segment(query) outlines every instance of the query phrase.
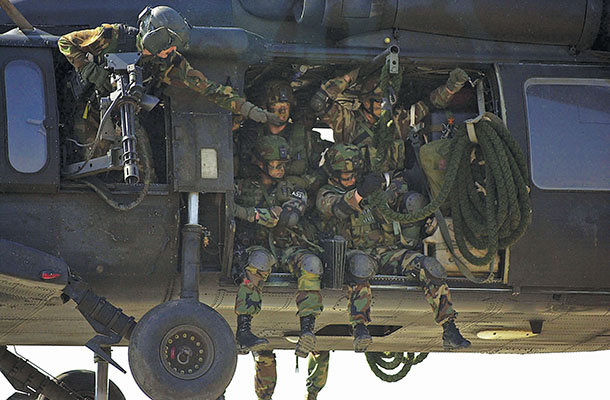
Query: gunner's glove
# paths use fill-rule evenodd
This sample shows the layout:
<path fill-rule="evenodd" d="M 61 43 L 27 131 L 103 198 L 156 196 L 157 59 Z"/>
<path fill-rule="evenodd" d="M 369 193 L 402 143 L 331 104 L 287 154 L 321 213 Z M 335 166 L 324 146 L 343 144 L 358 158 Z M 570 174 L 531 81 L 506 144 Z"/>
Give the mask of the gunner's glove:
<path fill-rule="evenodd" d="M 261 108 L 255 105 L 250 102 L 246 101 L 242 106 L 240 110 L 240 114 L 256 122 L 262 123 L 264 124 L 268 122 L 274 125 L 281 125 L 282 123 L 279 117 L 275 114 Z"/>
<path fill-rule="evenodd" d="M 360 196 L 364 197 L 368 196 L 377 190 L 382 189 L 385 183 L 385 178 L 382 174 L 376 173 L 371 173 L 366 176 L 363 181 L 357 184 L 356 190 Z"/>
<path fill-rule="evenodd" d="M 96 89 L 102 92 L 108 93 L 112 91 L 112 86 L 110 82 L 110 72 L 103 68 L 103 67 L 92 62 L 90 62 L 80 67 L 79 72 L 83 80 L 87 81 L 95 85 Z"/>
<path fill-rule="evenodd" d="M 468 75 L 465 71 L 460 68 L 456 68 L 450 72 L 449 77 L 446 83 L 447 89 L 453 93 L 459 91 L 469 79 Z"/>

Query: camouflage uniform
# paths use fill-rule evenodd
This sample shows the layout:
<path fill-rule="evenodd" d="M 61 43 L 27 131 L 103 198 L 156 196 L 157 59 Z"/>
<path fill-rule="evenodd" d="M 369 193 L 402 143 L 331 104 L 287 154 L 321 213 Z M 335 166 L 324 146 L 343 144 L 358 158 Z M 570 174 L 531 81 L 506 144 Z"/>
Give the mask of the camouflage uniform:
<path fill-rule="evenodd" d="M 355 81 L 358 75 L 358 68 L 343 76 L 331 79 L 323 84 L 319 93 L 322 97 L 329 98 L 325 101 L 331 101 L 329 108 L 317 110 L 321 120 L 329 125 L 333 130 L 335 143 L 351 143 L 357 145 L 363 154 L 368 167 L 381 172 L 405 168 L 406 157 L 405 140 L 410 129 L 410 113 L 404 110 L 398 112 L 397 120 L 402 129 L 395 129 L 395 136 L 393 141 L 387 148 L 387 155 L 380 158 L 385 160 L 382 165 L 375 165 L 377 150 L 373 145 L 373 137 L 377 129 L 377 122 L 373 122 L 366 116 L 363 103 L 360 107 L 353 107 L 353 102 L 337 101 L 343 96 L 343 92 Z M 415 113 L 415 124 L 419 123 L 429 112 L 429 107 L 446 108 L 463 83 L 457 84 L 448 81 L 447 84 L 442 85 L 431 92 L 428 101 L 419 101 L 413 105 Z M 381 96 L 381 91 L 378 86 L 378 77 L 370 76 L 362 85 L 363 91 L 373 95 Z"/>
<path fill-rule="evenodd" d="M 257 337 L 250 332 L 249 323 L 253 316 L 260 312 L 262 304 L 262 291 L 264 283 L 274 268 L 288 271 L 297 278 L 297 290 L 296 303 L 301 326 L 301 333 L 295 351 L 298 356 L 305 357 L 309 351 L 314 350 L 316 339 L 313 331 L 316 317 L 323 311 L 320 282 L 323 269 L 321 259 L 314 253 L 315 249 L 311 227 L 301 218 L 307 206 L 307 197 L 303 178 L 297 177 L 284 177 L 285 171 L 281 171 L 281 163 L 289 160 L 289 147 L 285 139 L 276 135 L 269 135 L 259 139 L 256 144 L 256 152 L 261 170 L 259 178 L 246 179 L 236 181 L 235 216 L 238 220 L 236 248 L 241 254 L 238 258 L 238 267 L 241 271 L 242 279 L 236 298 L 235 311 L 238 316 L 238 332 L 236 336 L 238 343 L 243 350 L 256 349 L 267 341 Z M 273 174 L 270 166 L 275 163 Z M 245 247 L 245 251 L 239 250 Z"/>
<path fill-rule="evenodd" d="M 410 276 L 418 278 L 426 299 L 432 307 L 436 323 L 441 324 L 455 318 L 457 313 L 453 310 L 449 288 L 444 280 L 444 269 L 436 259 L 424 256 L 412 247 L 413 242 L 404 237 L 403 230 L 412 228 L 385 220 L 379 211 L 368 206 L 365 199 L 358 204 L 355 195 L 356 189 L 346 190 L 331 182 L 324 186 L 317 195 L 316 206 L 323 219 L 323 230 L 333 234 L 338 234 L 348 239 L 348 248 L 355 249 L 347 252 L 347 267 L 355 256 L 365 256 L 370 258 L 375 273 Z M 350 285 L 350 323 L 354 326 L 359 323 L 368 324 L 371 320 L 370 315 L 371 293 L 368 279 L 363 282 L 355 282 Z M 430 274 L 430 269 L 435 272 L 436 277 Z"/>
<path fill-rule="evenodd" d="M 320 180 L 319 165 L 322 153 L 331 143 L 321 139 L 318 132 L 306 129 L 302 124 L 289 122 L 279 134 L 287 140 L 291 149 L 291 161 L 287 167 L 286 173 L 289 175 L 306 177 L 312 184 Z M 235 166 L 236 176 L 240 178 L 252 177 L 257 175 L 258 171 L 250 162 L 254 156 L 252 151 L 257 138 L 271 134 L 266 125 L 251 123 L 246 123 L 244 127 L 238 130 L 234 136 L 234 149 L 236 161 Z"/>
<path fill-rule="evenodd" d="M 149 75 L 158 79 L 158 84 L 165 84 L 183 88 L 189 88 L 204 96 L 209 100 L 219 106 L 238 114 L 245 100 L 234 89 L 228 86 L 224 86 L 209 80 L 199 71 L 192 67 L 185 57 L 177 51 L 173 51 L 167 58 L 162 58 L 151 55 L 142 57 L 142 63 Z M 119 48 L 119 38 L 121 31 L 128 28 L 121 24 L 104 24 L 96 28 L 71 32 L 62 36 L 58 41 L 59 50 L 79 72 L 89 62 L 101 63 L 104 54 L 116 52 Z M 139 51 L 143 50 L 139 34 L 136 39 L 135 47 Z M 89 53 L 93 59 L 88 58 Z"/>
<path fill-rule="evenodd" d="M 311 229 L 303 223 L 291 228 L 278 227 L 279 216 L 273 207 L 280 207 L 287 202 L 296 199 L 292 194 L 301 190 L 303 180 L 297 177 L 288 177 L 266 190 L 257 178 L 236 181 L 236 205 L 244 208 L 254 216 L 258 212 L 258 221 L 240 221 L 237 228 L 238 240 L 243 244 L 249 244 L 245 252 L 250 257 L 254 252 L 263 253 L 272 258 L 275 268 L 291 272 L 297 279 L 297 304 L 299 316 L 318 315 L 322 310 L 320 287 L 320 275 L 304 268 L 303 264 L 313 263 L 321 269 L 321 262 L 310 248 Z M 262 270 L 246 264 L 244 269 L 245 277 L 239 288 L 235 307 L 236 313 L 254 315 L 260 312 L 262 289 L 272 269 Z"/>
<path fill-rule="evenodd" d="M 255 364 L 255 391 L 259 400 L 270 400 L 274 392 L 277 381 L 276 358 L 274 352 L 270 350 L 253 352 Z M 325 385 L 328 377 L 329 357 L 329 351 L 311 352 L 308 358 L 308 376 L 306 382 L 306 386 L 308 394 L 307 400 L 315 400 L 319 392 Z"/>

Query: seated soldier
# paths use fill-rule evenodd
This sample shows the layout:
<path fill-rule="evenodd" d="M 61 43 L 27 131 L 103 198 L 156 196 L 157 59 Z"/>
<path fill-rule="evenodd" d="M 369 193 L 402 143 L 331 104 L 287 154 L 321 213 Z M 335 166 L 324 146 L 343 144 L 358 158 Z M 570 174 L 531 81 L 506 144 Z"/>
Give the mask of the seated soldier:
<path fill-rule="evenodd" d="M 291 149 L 291 161 L 287 167 L 286 175 L 303 176 L 307 178 L 317 190 L 324 180 L 319 175 L 319 165 L 321 154 L 331 143 L 321 139 L 319 133 L 307 128 L 302 124 L 291 119 L 295 104 L 295 98 L 289 82 L 278 80 L 272 80 L 265 83 L 264 89 L 265 103 L 264 107 L 278 117 L 280 122 L 275 124 L 268 122 L 264 124 L 247 124 L 235 134 L 236 174 L 239 178 L 257 176 L 258 172 L 251 162 L 253 156 L 254 144 L 259 137 L 266 135 L 280 135 L 288 141 Z"/>
<path fill-rule="evenodd" d="M 349 288 L 349 300 L 350 322 L 353 328 L 355 352 L 363 352 L 373 340 L 365 326 L 371 321 L 370 316 L 371 293 L 369 281 L 376 273 L 410 276 L 417 278 L 434 313 L 435 322 L 443 326 L 443 344 L 445 349 L 456 349 L 470 347 L 470 342 L 462 337 L 454 322 L 457 315 L 452 306 L 449 288 L 445 280 L 446 272 L 441 264 L 434 258 L 425 256 L 418 252 L 415 246 L 419 240 L 407 239 L 403 233 L 412 228 L 385 220 L 379 211 L 368 206 L 366 197 L 382 187 L 386 179 L 380 174 L 369 174 L 363 179 L 359 177 L 363 163 L 361 154 L 357 146 L 349 144 L 335 144 L 326 152 L 324 166 L 329 175 L 328 184 L 321 189 L 317 195 L 316 204 L 324 231 L 332 235 L 342 235 L 348 242 L 348 251 L 346 255 L 346 272 Z M 415 208 L 424 204 L 421 200 L 414 198 L 413 192 L 407 192 L 407 207 Z"/>
<path fill-rule="evenodd" d="M 303 180 L 298 177 L 285 177 L 286 165 L 289 161 L 289 146 L 285 139 L 280 136 L 270 135 L 259 138 L 255 148 L 256 164 L 259 170 L 259 176 L 255 178 L 236 180 L 235 216 L 238 220 L 236 249 L 245 248 L 240 265 L 242 281 L 237 294 L 235 308 L 238 318 L 236 339 L 242 351 L 262 349 L 269 341 L 258 337 L 251 332 L 250 324 L 253 316 L 260 312 L 262 304 L 262 291 L 264 283 L 274 268 L 289 271 L 297 278 L 297 293 L 296 300 L 301 328 L 300 337 L 296 347 L 296 354 L 301 357 L 306 357 L 309 352 L 315 350 L 316 338 L 313 332 L 316 317 L 322 312 L 322 299 L 320 291 L 320 282 L 322 271 L 322 262 L 315 253 L 309 248 L 311 241 L 307 240 L 306 224 L 302 218 L 307 202 L 307 195 L 303 187 Z"/>

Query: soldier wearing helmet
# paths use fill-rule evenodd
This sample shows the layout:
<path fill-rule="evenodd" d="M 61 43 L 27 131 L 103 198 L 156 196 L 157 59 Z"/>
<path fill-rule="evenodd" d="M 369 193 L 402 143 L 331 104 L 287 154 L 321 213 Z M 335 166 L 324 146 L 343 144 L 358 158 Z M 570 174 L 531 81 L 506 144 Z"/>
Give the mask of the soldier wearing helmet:
<path fill-rule="evenodd" d="M 354 347 L 357 352 L 365 351 L 372 341 L 367 326 L 370 320 L 371 291 L 369 281 L 376 273 L 411 276 L 417 278 L 433 311 L 435 321 L 443 327 L 443 343 L 446 350 L 470 347 L 470 342 L 462 337 L 454 322 L 457 314 L 453 308 L 445 270 L 435 258 L 422 255 L 419 251 L 419 242 L 413 239 L 412 234 L 419 236 L 421 226 L 404 225 L 386 220 L 379 211 L 369 206 L 367 196 L 386 187 L 388 203 L 391 207 L 407 207 L 411 212 L 425 205 L 425 199 L 420 198 L 418 193 L 408 191 L 406 184 L 398 179 L 388 185 L 384 176 L 378 173 L 370 173 L 364 177 L 357 173 L 362 162 L 358 147 L 351 144 L 335 144 L 325 154 L 324 166 L 329 172 L 328 184 L 319 191 L 316 200 L 320 229 L 329 236 L 341 235 L 348 241 L 348 250 L 346 254 L 346 279 L 348 284 L 350 320 L 353 329 Z"/>
<path fill-rule="evenodd" d="M 206 78 L 203 73 L 192 67 L 180 52 L 188 47 L 191 26 L 179 12 L 167 6 L 146 7 L 139 15 L 137 29 L 123 24 L 104 24 L 96 28 L 71 32 L 61 37 L 58 42 L 59 50 L 76 69 L 84 80 L 93 84 L 100 91 L 106 93 L 112 90 L 109 78 L 109 72 L 101 65 L 104 54 L 119 52 L 132 52 L 139 51 L 143 53 L 142 63 L 151 67 L 153 78 L 159 84 L 172 85 L 189 88 L 221 107 L 242 115 L 255 121 L 265 123 L 279 123 L 278 118 L 273 114 L 264 110 L 245 100 L 232 87 L 219 84 Z"/>
<path fill-rule="evenodd" d="M 263 284 L 274 269 L 290 272 L 297 278 L 297 294 L 296 299 L 301 328 L 300 337 L 296 347 L 296 355 L 303 357 L 315 349 L 316 338 L 313 332 L 316 317 L 322 312 L 322 299 L 320 289 L 322 263 L 311 247 L 312 235 L 307 223 L 302 217 L 308 202 L 303 179 L 286 175 L 286 170 L 291 160 L 291 150 L 287 141 L 279 135 L 268 135 L 257 139 L 254 163 L 259 171 L 258 177 L 236 180 L 235 217 L 238 221 L 236 249 L 243 254 L 236 256 L 241 281 L 236 298 L 235 311 L 238 316 L 236 339 L 242 351 L 259 350 L 267 345 L 268 341 L 253 334 L 250 326 L 252 318 L 261 311 Z"/>
<path fill-rule="evenodd" d="M 323 180 L 317 173 L 317 167 L 320 161 L 320 154 L 330 143 L 321 139 L 319 133 L 306 128 L 303 124 L 293 121 L 291 117 L 295 107 L 295 99 L 292 88 L 287 81 L 279 80 L 270 80 L 264 84 L 264 98 L 261 105 L 278 117 L 280 123 L 276 125 L 270 124 L 253 124 L 247 125 L 234 136 L 236 156 L 236 174 L 240 177 L 252 176 L 257 172 L 252 169 L 251 163 L 253 143 L 260 137 L 266 135 L 279 135 L 287 140 L 291 148 L 292 157 L 291 162 L 288 166 L 287 175 L 306 176 L 314 188 L 316 181 L 320 185 Z"/>
<path fill-rule="evenodd" d="M 394 140 L 386 149 L 387 154 L 380 157 L 377 153 L 377 149 L 374 145 L 377 128 L 376 124 L 381 114 L 383 98 L 388 96 L 381 91 L 378 72 L 368 75 L 360 85 L 359 96 L 351 102 L 339 101 L 348 87 L 357 87 L 359 73 L 359 69 L 355 69 L 344 75 L 331 79 L 324 83 L 311 99 L 310 104 L 320 119 L 333 129 L 335 143 L 352 143 L 361 148 L 366 156 L 365 162 L 371 168 L 381 172 L 390 170 L 403 169 L 406 165 L 405 133 L 396 129 Z M 430 107 L 441 108 L 447 107 L 454 96 L 469 78 L 463 70 L 457 68 L 450 73 L 446 83 L 434 90 L 426 101 L 419 101 L 412 106 L 415 114 L 414 124 L 419 123 L 428 113 Z M 401 125 L 409 125 L 410 113 L 401 113 L 402 117 Z M 377 166 L 376 159 L 385 160 Z"/>

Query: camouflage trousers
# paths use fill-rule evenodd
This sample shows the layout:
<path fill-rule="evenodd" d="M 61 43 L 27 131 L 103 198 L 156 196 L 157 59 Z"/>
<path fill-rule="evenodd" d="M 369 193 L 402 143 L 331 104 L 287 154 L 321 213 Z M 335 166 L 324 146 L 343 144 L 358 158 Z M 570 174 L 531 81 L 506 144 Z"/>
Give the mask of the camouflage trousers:
<path fill-rule="evenodd" d="M 308 399 L 315 399 L 318 393 L 326 384 L 328 376 L 329 362 L 330 355 L 329 351 L 310 352 L 308 359 L 308 376 L 306 382 L 307 393 L 309 394 Z"/>
<path fill-rule="evenodd" d="M 417 252 L 405 249 L 375 249 L 368 254 L 379 262 L 380 268 L 379 273 L 390 275 L 413 276 L 417 278 L 427 301 L 430 305 L 434 314 L 436 324 L 442 324 L 446 321 L 456 319 L 457 313 L 452 306 L 450 290 L 444 279 L 436 279 L 430 276 L 420 265 L 423 255 Z M 366 282 L 361 284 L 349 286 L 348 288 L 350 319 L 350 324 L 354 326 L 359 323 L 366 324 L 370 323 L 370 309 L 372 298 L 370 284 Z"/>
<path fill-rule="evenodd" d="M 274 352 L 270 350 L 253 352 L 255 366 L 255 392 L 259 400 L 270 400 L 274 392 L 277 381 L 277 373 L 276 358 Z M 314 352 L 309 354 L 308 363 L 308 376 L 306 382 L 307 391 L 310 399 L 315 399 L 318 393 L 325 385 L 328 377 L 329 355 L 328 351 Z"/>
<path fill-rule="evenodd" d="M 298 247 L 291 247 L 283 250 L 279 256 L 280 260 L 279 269 L 275 259 L 269 250 L 261 246 L 253 246 L 245 250 L 250 257 L 254 252 L 263 252 L 266 256 L 271 258 L 277 270 L 289 272 L 297 279 L 297 288 L 296 303 L 299 317 L 313 315 L 317 316 L 322 312 L 321 279 L 321 262 L 317 256 L 307 249 Z M 249 261 L 244 267 L 243 278 L 236 297 L 235 310 L 236 314 L 256 315 L 260 312 L 262 305 L 262 293 L 264 285 L 272 270 L 271 268 L 265 271 L 255 267 Z M 320 273 L 312 272 L 311 264 L 320 268 Z"/>
<path fill-rule="evenodd" d="M 262 351 L 258 351 L 252 352 L 255 364 L 255 379 L 254 384 L 255 388 L 255 392 L 259 400 L 270 400 L 274 392 L 277 381 L 276 358 L 274 352 L 271 350 L 264 350 Z"/>

